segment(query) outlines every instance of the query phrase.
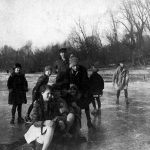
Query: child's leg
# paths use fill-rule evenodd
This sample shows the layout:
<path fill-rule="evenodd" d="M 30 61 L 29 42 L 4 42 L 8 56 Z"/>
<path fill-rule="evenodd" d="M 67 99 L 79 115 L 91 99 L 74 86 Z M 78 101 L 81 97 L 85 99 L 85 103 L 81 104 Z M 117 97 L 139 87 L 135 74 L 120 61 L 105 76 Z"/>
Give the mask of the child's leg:
<path fill-rule="evenodd" d="M 18 107 L 17 106 L 18 114 L 18 123 L 20 123 L 24 122 L 24 119 L 22 117 L 22 104 L 17 105 Z"/>
<path fill-rule="evenodd" d="M 94 108 L 95 109 L 96 109 L 96 105 L 94 96 L 92 96 L 92 104 Z"/>
<path fill-rule="evenodd" d="M 97 98 L 96 96 L 96 100 L 98 105 L 98 109 L 101 109 L 101 105 L 100 96 L 99 94 Z"/>
<path fill-rule="evenodd" d="M 124 92 L 125 98 L 128 98 L 128 93 L 127 89 L 124 89 Z"/>
<path fill-rule="evenodd" d="M 49 146 L 51 143 L 54 133 L 54 127 L 47 127 L 47 130 L 44 137 L 44 141 L 43 145 L 42 150 L 47 150 Z"/>
<path fill-rule="evenodd" d="M 119 104 L 119 102 L 120 90 L 118 88 L 117 93 L 117 97 L 116 104 Z"/>
<path fill-rule="evenodd" d="M 126 104 L 129 104 L 128 99 L 128 93 L 127 89 L 124 89 L 124 92 Z"/>
<path fill-rule="evenodd" d="M 29 106 L 26 116 L 29 117 L 31 112 L 33 108 L 33 103 Z"/>
<path fill-rule="evenodd" d="M 17 108 L 18 114 L 18 118 L 21 118 L 22 116 L 21 112 L 22 114 L 22 104 L 17 105 L 18 107 Z"/>
<path fill-rule="evenodd" d="M 10 122 L 12 124 L 14 124 L 15 117 L 16 109 L 17 105 L 13 104 L 11 112 L 12 112 L 12 118 Z"/>
<path fill-rule="evenodd" d="M 85 108 L 85 112 L 87 120 L 87 126 L 90 128 L 93 126 L 91 122 L 90 112 L 89 105 Z"/>
<path fill-rule="evenodd" d="M 75 117 L 73 113 L 69 113 L 67 116 L 67 127 L 66 132 L 68 133 L 73 124 L 73 123 L 75 119 Z"/>
<path fill-rule="evenodd" d="M 17 105 L 14 104 L 12 107 L 12 118 L 15 118 L 15 116 Z"/>

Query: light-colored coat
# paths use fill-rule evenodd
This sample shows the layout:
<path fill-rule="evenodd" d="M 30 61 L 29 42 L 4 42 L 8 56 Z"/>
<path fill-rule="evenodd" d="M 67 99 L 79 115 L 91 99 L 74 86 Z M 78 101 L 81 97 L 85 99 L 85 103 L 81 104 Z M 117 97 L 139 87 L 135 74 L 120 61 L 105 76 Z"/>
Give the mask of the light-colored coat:
<path fill-rule="evenodd" d="M 113 83 L 117 85 L 117 90 L 123 90 L 128 88 L 129 78 L 129 71 L 125 68 L 126 67 L 122 68 L 119 66 L 116 70 L 113 76 Z"/>

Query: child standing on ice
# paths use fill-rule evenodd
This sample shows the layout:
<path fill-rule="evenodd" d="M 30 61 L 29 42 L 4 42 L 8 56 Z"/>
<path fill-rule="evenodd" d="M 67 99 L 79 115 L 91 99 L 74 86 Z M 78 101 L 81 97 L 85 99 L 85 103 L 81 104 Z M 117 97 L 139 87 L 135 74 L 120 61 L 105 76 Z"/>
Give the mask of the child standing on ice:
<path fill-rule="evenodd" d="M 98 70 L 97 68 L 93 66 L 92 69 L 92 73 L 89 79 L 90 81 L 90 90 L 92 94 L 92 104 L 94 108 L 94 111 L 93 109 L 92 114 L 96 113 L 97 111 L 101 109 L 101 103 L 100 98 L 103 94 L 104 85 L 104 81 L 102 77 L 100 77 L 102 76 L 98 74 Z M 97 101 L 98 108 L 97 110 L 96 105 L 95 101 Z"/>
<path fill-rule="evenodd" d="M 22 117 L 22 106 L 23 102 L 25 105 L 27 102 L 26 93 L 28 90 L 28 84 L 24 74 L 21 72 L 22 68 L 21 64 L 17 63 L 16 63 L 13 69 L 13 71 L 9 77 L 7 83 L 7 85 L 9 92 L 8 104 L 12 105 L 12 117 L 10 123 L 13 124 L 14 124 L 15 118 L 15 113 L 17 108 L 18 114 L 18 123 L 20 123 L 24 122 L 24 119 Z"/>
<path fill-rule="evenodd" d="M 128 91 L 129 75 L 129 71 L 125 66 L 123 62 L 120 62 L 119 65 L 114 73 L 113 78 L 113 86 L 115 86 L 116 84 L 117 88 L 117 97 L 116 104 L 119 104 L 119 99 L 120 93 L 123 89 L 124 90 L 125 100 L 127 105 L 129 104 L 128 97 Z"/>

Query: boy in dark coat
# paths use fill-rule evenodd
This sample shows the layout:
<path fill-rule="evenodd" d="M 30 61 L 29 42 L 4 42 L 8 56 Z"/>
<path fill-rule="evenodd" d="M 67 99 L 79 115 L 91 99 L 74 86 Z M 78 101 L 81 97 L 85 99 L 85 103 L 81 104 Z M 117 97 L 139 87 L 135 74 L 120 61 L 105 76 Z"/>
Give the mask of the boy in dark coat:
<path fill-rule="evenodd" d="M 92 114 L 96 113 L 97 112 L 95 100 L 97 101 L 98 106 L 98 110 L 102 109 L 101 108 L 101 103 L 100 98 L 103 94 L 104 85 L 104 81 L 100 74 L 98 74 L 98 69 L 93 66 L 92 71 L 92 73 L 89 79 L 90 79 L 90 89 L 93 97 L 92 102 L 94 109 L 92 112 Z"/>
<path fill-rule="evenodd" d="M 33 108 L 33 105 L 34 101 L 39 99 L 40 95 L 40 87 L 44 85 L 47 85 L 49 80 L 49 78 L 52 72 L 52 68 L 50 66 L 46 66 L 44 69 L 44 74 L 39 77 L 37 82 L 34 88 L 33 87 L 32 96 L 32 104 L 29 106 L 25 119 L 26 122 L 30 122 L 31 121 L 30 116 L 30 114 Z"/>
<path fill-rule="evenodd" d="M 56 78 L 56 82 L 57 86 L 58 86 L 62 89 L 67 89 L 68 87 L 69 86 L 65 83 L 67 83 L 66 72 L 69 68 L 69 61 L 67 55 L 67 49 L 65 48 L 61 48 L 59 51 L 60 58 L 56 61 L 54 68 L 55 71 L 53 71 L 57 74 Z"/>
<path fill-rule="evenodd" d="M 69 80 L 70 86 L 73 84 L 77 86 L 77 88 L 79 91 L 81 98 L 80 96 L 80 101 L 78 102 L 78 106 L 82 109 L 84 109 L 86 114 L 87 120 L 87 125 L 89 128 L 93 126 L 92 125 L 91 121 L 89 105 L 91 101 L 92 97 L 92 96 L 89 91 L 89 80 L 86 68 L 78 64 L 78 57 L 77 59 L 74 55 L 73 57 L 71 57 L 69 61 L 70 65 L 68 76 Z"/>
<path fill-rule="evenodd" d="M 9 93 L 8 104 L 13 105 L 12 108 L 12 118 L 10 122 L 12 124 L 14 124 L 15 116 L 16 108 L 18 111 L 18 123 L 20 123 L 24 122 L 24 120 L 21 115 L 22 110 L 22 106 L 23 102 L 25 105 L 27 102 L 26 93 L 28 90 L 28 84 L 24 74 L 22 73 L 21 72 L 21 68 L 22 70 L 21 64 L 17 63 L 16 63 L 13 69 L 13 71 L 9 78 L 8 77 L 7 86 L 9 90 Z"/>

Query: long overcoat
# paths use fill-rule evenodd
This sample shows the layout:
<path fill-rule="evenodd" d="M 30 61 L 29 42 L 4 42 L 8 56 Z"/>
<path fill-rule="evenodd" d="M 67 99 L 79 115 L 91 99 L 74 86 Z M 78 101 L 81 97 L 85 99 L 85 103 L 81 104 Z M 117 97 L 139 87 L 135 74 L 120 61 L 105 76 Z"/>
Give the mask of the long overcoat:
<path fill-rule="evenodd" d="M 113 76 L 113 84 L 114 82 L 117 86 L 117 90 L 121 90 L 126 89 L 128 88 L 129 78 L 129 71 L 124 67 L 123 69 L 119 66 L 116 70 Z"/>
<path fill-rule="evenodd" d="M 89 80 L 90 78 L 90 91 L 91 91 L 93 95 L 101 95 L 104 88 L 104 81 L 100 74 L 96 73 L 98 72 L 93 72 L 90 77 Z"/>
<path fill-rule="evenodd" d="M 13 72 L 9 77 L 7 82 L 7 86 L 9 90 L 8 103 L 9 104 L 21 104 L 25 103 L 26 104 L 27 102 L 26 93 L 28 90 L 28 83 L 26 79 L 24 74 L 22 73 L 17 74 Z"/>
<path fill-rule="evenodd" d="M 90 103 L 92 99 L 92 94 L 90 93 L 90 89 L 89 80 L 86 68 L 80 65 L 78 67 L 78 71 L 74 72 L 70 67 L 69 72 L 69 82 L 70 84 L 74 84 L 76 85 L 78 89 L 81 94 L 80 102 L 79 100 L 78 103 L 77 103 L 81 109 L 83 109 L 89 106 Z"/>

